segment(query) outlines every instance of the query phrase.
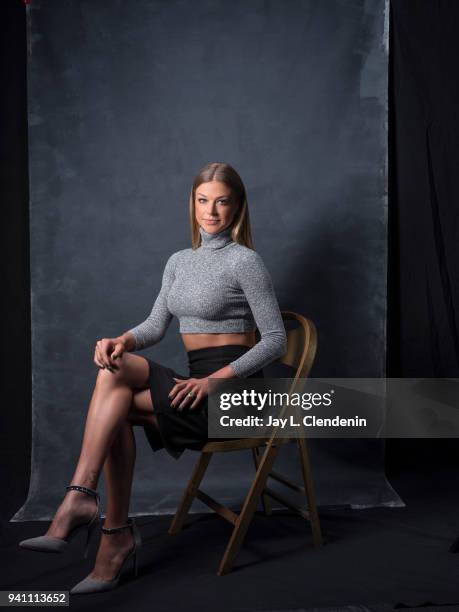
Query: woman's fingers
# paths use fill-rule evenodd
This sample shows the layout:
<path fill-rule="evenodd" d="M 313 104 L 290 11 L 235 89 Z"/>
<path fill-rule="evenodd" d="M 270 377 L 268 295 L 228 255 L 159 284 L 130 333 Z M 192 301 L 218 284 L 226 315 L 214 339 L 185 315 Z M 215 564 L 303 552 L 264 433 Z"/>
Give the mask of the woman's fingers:
<path fill-rule="evenodd" d="M 115 361 L 121 359 L 124 353 L 125 349 L 124 344 L 121 342 L 117 342 L 119 343 L 116 343 L 112 352 L 111 353 L 110 358 L 111 364 L 115 369 L 119 369 L 119 367 Z"/>
<path fill-rule="evenodd" d="M 182 411 L 183 409 L 190 400 L 191 399 L 188 395 L 188 393 L 193 392 L 196 396 L 196 392 L 197 393 L 192 385 L 186 385 L 183 389 L 179 391 L 171 404 L 173 407 L 177 406 L 177 411 Z"/>
<path fill-rule="evenodd" d="M 109 342 L 99 340 L 96 344 L 96 351 L 98 364 L 102 368 L 108 369 L 109 371 L 113 372 L 113 368 L 109 358 L 108 351 L 110 344 Z"/>
<path fill-rule="evenodd" d="M 104 366 L 101 360 L 99 352 L 97 345 L 96 346 L 94 353 L 94 361 L 99 368 L 104 368 Z"/>
<path fill-rule="evenodd" d="M 169 397 L 174 397 L 177 392 L 185 385 L 188 384 L 188 381 L 182 381 L 184 382 L 180 382 L 176 383 L 170 392 L 168 396 Z M 174 378 L 174 380 L 178 380 L 176 379 Z"/>
<path fill-rule="evenodd" d="M 103 347 L 103 345 L 99 345 L 98 352 L 100 361 L 101 361 L 103 369 L 104 368 L 110 369 L 110 363 L 109 363 L 107 355 Z"/>
<path fill-rule="evenodd" d="M 114 370 L 119 370 L 119 366 L 116 363 L 116 357 L 117 356 L 113 357 L 113 352 L 110 356 L 110 354 L 108 354 L 109 363 L 110 367 Z"/>
<path fill-rule="evenodd" d="M 203 396 L 203 392 L 199 384 L 193 378 L 185 380 L 174 378 L 177 382 L 167 396 L 172 399 L 170 403 L 171 406 L 177 409 L 177 411 L 182 411 L 191 400 L 193 400 L 188 409 L 192 409 L 199 403 Z M 190 398 L 189 394 L 190 392 L 194 394 Z"/>
<path fill-rule="evenodd" d="M 185 388 L 182 388 L 182 389 L 178 391 L 171 402 L 171 406 L 175 408 L 176 406 L 178 411 L 179 409 L 179 405 L 182 399 L 186 394 L 189 391 Z"/>
<path fill-rule="evenodd" d="M 201 390 L 199 390 L 196 397 L 193 402 L 189 407 L 189 410 L 193 410 L 200 401 L 202 397 L 203 394 Z"/>

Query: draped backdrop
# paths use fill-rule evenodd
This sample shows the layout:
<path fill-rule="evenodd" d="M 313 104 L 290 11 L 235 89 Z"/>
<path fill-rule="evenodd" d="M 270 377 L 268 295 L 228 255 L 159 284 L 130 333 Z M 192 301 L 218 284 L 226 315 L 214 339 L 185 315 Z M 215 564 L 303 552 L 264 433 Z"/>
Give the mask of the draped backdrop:
<path fill-rule="evenodd" d="M 33 399 L 31 414 L 33 429 L 31 479 L 27 500 L 11 521 L 51 519 L 76 466 L 87 410 L 98 370 L 92 359 L 96 340 L 121 334 L 146 318 L 160 287 L 163 266 L 172 252 L 189 247 L 188 198 L 193 176 L 206 162 L 223 160 L 235 166 L 246 184 L 255 246 L 270 270 L 281 309 L 298 311 L 313 320 L 318 330 L 318 351 L 311 377 L 385 377 L 386 332 L 388 7 L 385 0 L 225 0 L 132 0 L 49 0 L 28 5 L 28 92 Z M 384 475 L 384 440 L 310 440 L 310 452 L 319 505 L 403 505 Z M 137 458 L 130 511 L 134 515 L 174 512 L 198 454 L 187 450 L 178 462 L 163 451 L 152 453 L 141 428 L 136 428 Z M 253 473 L 251 451 L 214 456 L 202 488 L 229 506 L 240 507 Z M 186 354 L 174 319 L 164 340 L 142 353 L 187 374 Z M 295 445 L 282 448 L 276 468 L 298 478 L 300 473 Z M 197 500 L 191 511 L 209 510 Z M 98 486 L 105 501 L 103 477 Z"/>

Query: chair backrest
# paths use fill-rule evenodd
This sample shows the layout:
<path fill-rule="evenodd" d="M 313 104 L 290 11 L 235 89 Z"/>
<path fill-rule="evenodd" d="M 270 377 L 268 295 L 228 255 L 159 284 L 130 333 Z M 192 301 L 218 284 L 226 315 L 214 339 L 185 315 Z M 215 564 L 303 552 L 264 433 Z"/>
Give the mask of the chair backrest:
<path fill-rule="evenodd" d="M 305 385 L 305 381 L 308 377 L 316 355 L 317 347 L 317 333 L 316 328 L 313 322 L 302 315 L 292 311 L 281 310 L 281 314 L 284 322 L 293 320 L 299 324 L 293 329 L 286 330 L 287 338 L 287 349 L 285 354 L 280 358 L 277 361 L 293 368 L 295 372 L 294 376 L 288 377 L 293 379 L 288 392 L 289 395 L 298 392 Z M 269 438 L 270 445 L 277 438 L 277 434 L 279 430 L 279 426 L 275 426 Z M 285 416 L 287 409 L 287 404 L 280 409 L 279 417 Z M 257 328 L 256 333 L 257 340 L 261 337 Z M 285 441 L 281 439 L 281 444 Z"/>
<path fill-rule="evenodd" d="M 290 320 L 296 321 L 299 324 L 293 329 L 286 330 L 287 336 L 287 350 L 283 357 L 276 361 L 292 367 L 295 371 L 294 377 L 294 384 L 298 378 L 308 378 L 316 355 L 317 347 L 317 333 L 316 328 L 313 322 L 302 315 L 292 311 L 281 310 L 281 314 L 284 322 Z M 256 329 L 256 336 L 257 342 L 260 338 L 260 334 L 258 329 Z"/>
<path fill-rule="evenodd" d="M 287 331 L 287 350 L 285 355 L 278 361 L 294 368 L 296 372 L 294 378 L 308 378 L 313 364 L 317 349 L 317 333 L 316 328 L 313 322 L 302 315 L 291 311 L 281 311 L 282 316 L 284 321 L 291 320 L 295 320 L 298 324 L 295 328 Z"/>

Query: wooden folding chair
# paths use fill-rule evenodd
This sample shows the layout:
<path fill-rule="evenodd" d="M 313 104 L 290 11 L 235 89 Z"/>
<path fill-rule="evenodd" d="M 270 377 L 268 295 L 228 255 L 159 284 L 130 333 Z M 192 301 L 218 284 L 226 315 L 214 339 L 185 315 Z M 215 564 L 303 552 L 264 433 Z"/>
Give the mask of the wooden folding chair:
<path fill-rule="evenodd" d="M 199 457 L 168 532 L 173 535 L 180 531 L 190 508 L 196 497 L 234 526 L 230 539 L 220 564 L 217 574 L 221 576 L 230 572 L 261 496 L 264 513 L 270 516 L 271 512 L 268 498 L 271 497 L 310 522 L 314 546 L 321 546 L 322 538 L 306 441 L 304 438 L 279 438 L 275 429 L 269 438 L 249 438 L 207 442 L 200 452 Z M 254 479 L 245 500 L 240 514 L 235 514 L 232 510 L 216 501 L 199 488 L 210 461 L 214 453 L 238 451 L 252 449 L 256 472 Z M 283 320 L 294 320 L 299 324 L 295 329 L 287 330 L 287 351 L 279 361 L 295 369 L 295 373 L 289 393 L 293 393 L 297 387 L 298 381 L 308 377 L 315 357 L 317 346 L 317 336 L 316 329 L 312 321 L 292 311 L 281 311 Z M 281 445 L 288 442 L 295 442 L 298 446 L 302 475 L 304 486 L 299 485 L 284 475 L 272 470 L 273 464 Z M 306 496 L 307 510 L 296 506 L 288 499 L 266 486 L 268 476 Z M 259 453 L 262 446 L 266 447 L 263 453 Z"/>

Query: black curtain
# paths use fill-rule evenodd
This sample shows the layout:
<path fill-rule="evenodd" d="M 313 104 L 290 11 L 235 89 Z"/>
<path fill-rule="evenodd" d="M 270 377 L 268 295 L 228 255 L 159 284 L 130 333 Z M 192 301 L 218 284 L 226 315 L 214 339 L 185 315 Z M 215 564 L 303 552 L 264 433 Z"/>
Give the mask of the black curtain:
<path fill-rule="evenodd" d="M 453 0 L 392 0 L 390 17 L 389 164 L 389 244 L 387 377 L 459 377 L 459 151 L 458 147 L 459 87 L 457 68 L 459 53 L 459 4 Z M 457 440 L 390 440 L 388 446 L 388 459 L 392 470 L 406 462 L 414 464 L 458 461 Z"/>
<path fill-rule="evenodd" d="M 0 423 L 0 484 L 3 493 L 0 508 L 0 518 L 7 520 L 13 515 L 27 494 L 30 470 L 31 430 L 31 358 L 30 299 L 28 209 L 27 104 L 26 72 L 27 58 L 26 27 L 26 11 L 24 3 L 19 0 L 6 0 L 1 4 L 0 33 L 0 169 L 1 232 L 2 290 L 3 311 L 1 329 L 2 372 Z"/>

